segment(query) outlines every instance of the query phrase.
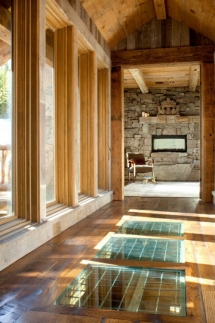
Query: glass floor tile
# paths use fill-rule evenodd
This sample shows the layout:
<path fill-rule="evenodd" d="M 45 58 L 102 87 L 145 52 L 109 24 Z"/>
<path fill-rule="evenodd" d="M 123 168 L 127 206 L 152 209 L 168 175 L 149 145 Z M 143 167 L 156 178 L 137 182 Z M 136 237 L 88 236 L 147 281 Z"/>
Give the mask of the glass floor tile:
<path fill-rule="evenodd" d="M 183 223 L 165 222 L 158 222 L 138 221 L 125 221 L 118 229 L 116 232 L 117 233 L 131 234 L 140 235 L 161 236 L 184 236 L 184 230 Z"/>
<path fill-rule="evenodd" d="M 167 262 L 184 263 L 184 241 L 177 240 L 159 239 L 136 238 L 116 237 L 112 236 L 108 241 L 101 249 L 96 255 L 95 258 L 101 258 L 122 259 L 135 260 L 156 261 Z"/>
<path fill-rule="evenodd" d="M 179 316 L 186 316 L 185 272 L 182 270 L 169 270 L 132 267 L 117 267 L 109 266 L 87 265 L 85 269 L 81 272 L 56 300 L 53 305 L 64 305 L 72 307 L 81 307 L 105 309 L 121 311 L 141 312 Z"/>

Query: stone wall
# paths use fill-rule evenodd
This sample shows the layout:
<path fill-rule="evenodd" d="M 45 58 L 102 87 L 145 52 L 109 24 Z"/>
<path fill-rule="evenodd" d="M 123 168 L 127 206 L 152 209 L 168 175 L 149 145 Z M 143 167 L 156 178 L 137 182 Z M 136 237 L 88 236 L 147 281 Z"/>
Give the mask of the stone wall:
<path fill-rule="evenodd" d="M 143 94 L 137 89 L 125 89 L 125 152 L 143 152 L 146 157 L 151 157 L 154 159 L 155 174 L 157 180 L 176 181 L 198 181 L 200 176 L 200 119 L 199 115 L 200 111 L 200 91 L 199 87 L 195 92 L 189 92 L 189 88 L 150 89 L 150 93 Z M 152 153 L 152 142 L 151 138 L 152 134 L 159 135 L 165 134 L 174 135 L 187 135 L 187 153 L 165 152 L 160 152 Z M 175 100 L 180 109 L 180 116 L 167 115 L 165 116 L 157 116 L 157 107 L 167 98 Z M 150 117 L 142 117 L 142 112 L 149 113 Z M 125 169 L 125 179 L 127 179 L 127 172 Z M 142 179 L 141 175 L 136 179 Z"/>

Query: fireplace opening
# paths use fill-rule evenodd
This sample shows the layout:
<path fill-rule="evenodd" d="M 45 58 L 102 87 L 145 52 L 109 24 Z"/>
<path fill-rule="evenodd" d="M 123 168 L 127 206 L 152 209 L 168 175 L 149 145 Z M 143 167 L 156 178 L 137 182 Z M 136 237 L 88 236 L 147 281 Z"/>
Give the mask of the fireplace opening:
<path fill-rule="evenodd" d="M 152 135 L 152 152 L 187 152 L 187 135 Z"/>

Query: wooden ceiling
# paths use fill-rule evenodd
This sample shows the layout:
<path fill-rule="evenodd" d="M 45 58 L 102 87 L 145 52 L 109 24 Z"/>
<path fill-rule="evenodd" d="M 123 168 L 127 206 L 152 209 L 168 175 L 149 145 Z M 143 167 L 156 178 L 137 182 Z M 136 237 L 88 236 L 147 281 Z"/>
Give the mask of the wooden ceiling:
<path fill-rule="evenodd" d="M 205 36 L 215 42 L 215 1 L 209 0 L 80 0 L 85 9 L 94 22 L 104 38 L 112 49 L 122 40 L 133 33 L 144 24 L 148 22 L 153 18 L 164 19 L 168 16 L 182 23 L 188 27 Z M 140 88 L 143 93 L 146 93 L 150 87 L 175 87 L 188 86 L 190 91 L 194 91 L 200 83 L 200 65 L 185 64 L 187 65 L 173 66 L 147 67 L 140 70 L 130 69 L 124 70 L 124 88 Z"/>
<path fill-rule="evenodd" d="M 186 64 L 176 65 L 174 64 L 171 66 L 162 65 L 154 67 L 147 67 L 139 69 L 124 69 L 124 88 L 139 88 L 142 93 L 148 93 L 150 88 L 156 88 L 179 87 L 189 87 L 189 91 L 195 91 L 196 87 L 200 85 L 200 66 L 195 64 Z"/>
<path fill-rule="evenodd" d="M 164 19 L 168 16 L 178 21 L 183 23 L 190 28 L 214 41 L 215 41 L 215 1 L 211 0 L 80 0 L 83 6 L 96 25 L 99 30 L 111 48 L 118 44 L 122 40 L 134 32 L 144 24 L 156 16 L 159 19 Z"/>

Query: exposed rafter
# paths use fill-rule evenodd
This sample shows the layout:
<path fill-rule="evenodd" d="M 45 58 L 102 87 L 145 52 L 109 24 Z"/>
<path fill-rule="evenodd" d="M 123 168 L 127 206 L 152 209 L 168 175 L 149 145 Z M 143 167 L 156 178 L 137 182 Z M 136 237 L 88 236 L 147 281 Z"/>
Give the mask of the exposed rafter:
<path fill-rule="evenodd" d="M 140 89 L 142 93 L 148 93 L 149 91 L 146 85 L 143 75 L 142 71 L 138 69 L 129 69 L 129 70 L 136 82 Z"/>
<path fill-rule="evenodd" d="M 166 15 L 165 0 L 153 0 L 156 13 L 156 16 L 158 20 L 165 19 L 166 19 Z"/>
<path fill-rule="evenodd" d="M 190 67 L 190 76 L 189 87 L 189 91 L 195 91 L 200 77 L 200 67 L 199 65 L 195 65 Z"/>
<path fill-rule="evenodd" d="M 0 39 L 4 41 L 6 43 L 10 45 L 11 41 L 11 14 L 7 9 L 0 5 Z"/>

